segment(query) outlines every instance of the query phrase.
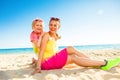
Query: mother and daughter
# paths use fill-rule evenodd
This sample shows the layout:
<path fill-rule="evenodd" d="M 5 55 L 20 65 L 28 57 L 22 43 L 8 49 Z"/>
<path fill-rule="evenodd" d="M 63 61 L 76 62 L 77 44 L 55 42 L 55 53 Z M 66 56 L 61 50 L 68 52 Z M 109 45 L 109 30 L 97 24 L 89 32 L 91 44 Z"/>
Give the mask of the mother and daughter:
<path fill-rule="evenodd" d="M 41 72 L 41 70 L 60 69 L 63 68 L 65 65 L 73 63 L 77 64 L 78 66 L 87 67 L 98 67 L 103 70 L 108 70 L 117 65 L 120 63 L 120 58 L 116 58 L 112 60 L 100 60 L 102 61 L 97 60 L 93 60 L 88 57 L 82 53 L 76 50 L 74 47 L 70 46 L 60 51 L 58 51 L 58 48 L 56 43 L 59 38 L 60 40 L 60 36 L 57 33 L 57 32 L 60 28 L 61 27 L 60 24 L 60 19 L 58 18 L 52 17 L 49 22 L 49 31 L 44 33 L 43 30 L 43 25 L 44 27 L 43 22 L 44 24 L 43 20 L 37 19 L 33 21 L 33 24 L 35 25 L 32 25 L 33 31 L 31 35 L 36 35 L 35 37 L 31 37 L 31 42 L 33 42 L 34 48 L 34 50 L 37 54 L 38 59 L 33 59 L 33 63 L 36 63 L 36 67 L 34 71 L 33 70 L 32 74 L 39 73 Z"/>

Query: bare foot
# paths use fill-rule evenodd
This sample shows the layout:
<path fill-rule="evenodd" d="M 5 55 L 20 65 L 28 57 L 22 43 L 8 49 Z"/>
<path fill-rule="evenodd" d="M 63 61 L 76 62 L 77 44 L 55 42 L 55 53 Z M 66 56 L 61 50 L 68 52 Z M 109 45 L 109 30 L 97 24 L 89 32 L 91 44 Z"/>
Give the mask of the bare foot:
<path fill-rule="evenodd" d="M 32 72 L 31 75 L 33 75 L 37 73 L 41 73 L 41 71 L 38 67 L 37 69 L 34 69 L 36 70 Z"/>

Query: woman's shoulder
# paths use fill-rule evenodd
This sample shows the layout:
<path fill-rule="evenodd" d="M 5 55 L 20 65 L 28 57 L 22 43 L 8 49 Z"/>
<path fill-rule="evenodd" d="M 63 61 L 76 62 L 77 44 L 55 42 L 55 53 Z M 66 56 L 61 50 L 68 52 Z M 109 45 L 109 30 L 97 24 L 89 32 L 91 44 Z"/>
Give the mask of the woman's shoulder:
<path fill-rule="evenodd" d="M 49 33 L 48 32 L 44 32 L 43 37 L 49 37 Z"/>
<path fill-rule="evenodd" d="M 48 32 L 44 32 L 44 35 L 49 35 L 49 33 Z"/>

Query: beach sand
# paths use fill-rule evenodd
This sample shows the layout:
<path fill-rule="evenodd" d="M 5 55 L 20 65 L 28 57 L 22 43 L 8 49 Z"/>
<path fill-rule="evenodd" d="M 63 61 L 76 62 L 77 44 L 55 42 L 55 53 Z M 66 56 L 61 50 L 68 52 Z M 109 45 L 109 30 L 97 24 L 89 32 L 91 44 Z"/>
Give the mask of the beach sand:
<path fill-rule="evenodd" d="M 106 71 L 100 70 L 101 69 L 88 68 L 80 67 L 74 64 L 69 65 L 62 69 L 52 70 L 46 71 L 48 70 L 42 70 L 42 73 L 38 73 L 34 75 L 31 75 L 31 73 L 34 69 L 33 66 L 30 65 L 33 54 L 3 54 L 5 55 L 0 55 L 0 80 L 120 80 L 120 64 L 110 70 Z M 115 50 L 115 49 L 113 50 L 87 50 L 81 51 L 93 59 L 99 60 L 108 59 L 112 59 L 118 57 L 120 57 L 120 50 Z"/>

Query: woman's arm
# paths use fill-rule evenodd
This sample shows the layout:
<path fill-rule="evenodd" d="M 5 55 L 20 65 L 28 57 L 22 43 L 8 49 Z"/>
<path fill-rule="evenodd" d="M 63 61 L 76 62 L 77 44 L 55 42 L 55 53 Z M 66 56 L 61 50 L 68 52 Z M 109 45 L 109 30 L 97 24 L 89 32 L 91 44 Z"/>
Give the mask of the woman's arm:
<path fill-rule="evenodd" d="M 41 41 L 40 52 L 39 56 L 38 57 L 37 67 L 40 67 L 41 65 L 43 55 L 47 44 L 49 38 L 49 34 L 47 32 L 43 37 Z"/>
<path fill-rule="evenodd" d="M 37 43 L 37 47 L 40 48 L 42 38 L 45 33 L 44 31 L 40 36 Z"/>
<path fill-rule="evenodd" d="M 41 41 L 40 52 L 38 58 L 37 66 L 35 70 L 32 74 L 32 75 L 36 73 L 41 72 L 41 67 L 42 59 L 46 46 L 49 39 L 49 34 L 47 33 L 46 32 L 43 36 L 42 40 Z"/>

